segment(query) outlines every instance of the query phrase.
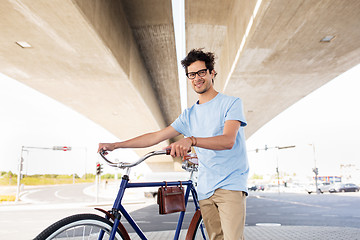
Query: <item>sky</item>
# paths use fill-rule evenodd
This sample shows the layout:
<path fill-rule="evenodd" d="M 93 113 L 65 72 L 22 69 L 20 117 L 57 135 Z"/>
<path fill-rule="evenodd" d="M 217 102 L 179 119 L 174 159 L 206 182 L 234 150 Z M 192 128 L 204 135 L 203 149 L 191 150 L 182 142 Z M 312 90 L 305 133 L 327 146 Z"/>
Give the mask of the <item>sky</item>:
<path fill-rule="evenodd" d="M 98 142 L 108 142 L 119 141 L 119 139 L 100 126 L 85 117 L 62 104 L 31 88 L 0 73 L 0 107 L 1 111 L 0 118 L 0 171 L 8 171 L 17 172 L 17 166 L 22 152 L 24 163 L 24 172 L 28 174 L 46 173 L 67 174 L 77 173 L 81 177 L 85 172 L 95 173 L 96 162 L 102 161 L 97 153 Z M 137 159 L 137 155 L 131 150 L 120 150 L 111 155 L 115 159 L 119 159 L 122 161 L 133 161 Z M 54 146 L 69 146 L 73 149 L 70 151 L 60 151 L 37 149 L 36 148 L 51 148 Z M 22 146 L 29 147 L 36 147 L 35 149 L 25 148 L 29 151 L 22 151 Z M 112 172 L 110 168 L 105 170 Z"/>
<path fill-rule="evenodd" d="M 249 152 L 250 174 L 273 174 L 278 165 L 280 171 L 299 174 L 311 175 L 315 159 L 320 175 L 339 175 L 339 164 L 357 164 L 358 169 L 360 164 L 360 129 L 359 125 L 360 119 L 359 105 L 360 101 L 360 64 L 307 96 L 265 125 L 247 140 L 247 147 Z M 0 171 L 17 171 L 17 166 L 22 152 L 24 160 L 24 174 L 46 173 L 69 174 L 76 172 L 80 176 L 85 172 L 95 172 L 95 165 L 97 161 L 101 161 L 96 151 L 99 142 L 108 142 L 121 140 L 100 126 L 60 103 L 0 73 Z M 134 161 L 138 157 L 132 150 L 119 150 L 112 156 L 123 161 Z M 33 149 L 21 152 L 22 146 L 52 148 L 52 146 L 72 146 L 72 151 L 60 151 Z M 290 146 L 295 144 L 296 148 L 277 150 L 273 147 Z M 267 145 L 269 150 L 256 153 L 254 149 L 263 149 Z M 114 172 L 108 167 L 104 172 Z M 315 146 L 315 156 L 313 151 Z"/>
<path fill-rule="evenodd" d="M 340 175 L 340 164 L 355 164 L 360 169 L 360 143 L 359 139 L 360 133 L 360 110 L 359 106 L 360 100 L 360 64 L 334 79 L 301 100 L 280 114 L 250 137 L 247 141 L 247 146 L 249 155 L 251 174 L 265 174 L 270 172 L 275 173 L 277 165 L 279 167 L 279 171 L 283 171 L 289 174 L 295 173 L 305 175 L 313 175 L 312 170 L 316 164 L 319 170 L 319 175 Z M 274 148 L 264 151 L 251 151 L 257 148 L 263 150 L 266 144 L 269 148 L 279 146 L 279 147 L 295 145 L 297 147 L 286 149 L 278 150 Z"/>

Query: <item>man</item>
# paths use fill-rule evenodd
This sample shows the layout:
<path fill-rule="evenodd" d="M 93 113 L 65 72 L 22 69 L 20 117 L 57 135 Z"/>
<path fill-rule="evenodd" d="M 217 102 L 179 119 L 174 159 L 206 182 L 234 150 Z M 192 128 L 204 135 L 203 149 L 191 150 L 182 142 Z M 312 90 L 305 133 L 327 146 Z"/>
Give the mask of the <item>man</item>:
<path fill-rule="evenodd" d="M 198 95 L 199 99 L 192 107 L 187 109 L 168 127 L 159 131 L 145 134 L 123 142 L 111 143 L 99 143 L 99 150 L 111 151 L 117 148 L 141 148 L 150 146 L 182 134 L 186 137 L 172 144 L 170 153 L 173 157 L 186 155 L 191 147 L 195 148 L 199 161 L 198 192 L 201 211 L 206 228 L 211 240 L 219 239 L 232 240 L 243 239 L 247 191 L 248 165 L 243 127 L 247 125 L 243 112 L 242 101 L 238 98 L 227 96 L 217 92 L 213 86 L 216 73 L 214 69 L 214 54 L 210 52 L 204 52 L 200 49 L 192 49 L 181 63 L 186 70 L 186 74 L 193 88 Z"/>

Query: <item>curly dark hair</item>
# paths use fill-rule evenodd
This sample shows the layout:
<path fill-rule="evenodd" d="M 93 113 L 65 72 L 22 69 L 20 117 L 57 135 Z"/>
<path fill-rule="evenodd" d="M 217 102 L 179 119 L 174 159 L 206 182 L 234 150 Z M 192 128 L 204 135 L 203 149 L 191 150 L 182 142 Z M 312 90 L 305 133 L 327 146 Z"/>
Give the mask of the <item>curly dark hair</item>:
<path fill-rule="evenodd" d="M 185 69 L 186 73 L 188 73 L 188 66 L 197 61 L 204 61 L 207 69 L 211 72 L 213 70 L 214 70 L 215 61 L 215 57 L 214 53 L 210 52 L 204 52 L 202 47 L 198 49 L 192 49 L 188 54 L 181 62 L 182 65 Z"/>

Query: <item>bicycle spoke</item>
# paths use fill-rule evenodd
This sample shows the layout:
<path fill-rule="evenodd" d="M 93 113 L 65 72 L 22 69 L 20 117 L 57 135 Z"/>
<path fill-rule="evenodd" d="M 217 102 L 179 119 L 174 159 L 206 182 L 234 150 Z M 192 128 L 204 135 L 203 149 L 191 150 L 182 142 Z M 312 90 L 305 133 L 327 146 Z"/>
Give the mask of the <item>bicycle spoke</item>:
<path fill-rule="evenodd" d="M 84 225 L 83 230 L 82 239 L 85 240 L 85 231 L 86 227 Z"/>
<path fill-rule="evenodd" d="M 89 240 L 93 230 L 93 227 L 91 227 L 90 232 L 88 238 L 88 240 Z"/>

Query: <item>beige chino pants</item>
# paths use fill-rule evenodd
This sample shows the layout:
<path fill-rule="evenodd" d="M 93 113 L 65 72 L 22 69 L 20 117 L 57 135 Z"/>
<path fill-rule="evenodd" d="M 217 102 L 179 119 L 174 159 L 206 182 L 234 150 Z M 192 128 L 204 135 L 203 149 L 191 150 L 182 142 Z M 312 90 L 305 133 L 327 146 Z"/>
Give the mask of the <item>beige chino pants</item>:
<path fill-rule="evenodd" d="M 222 189 L 217 189 L 213 195 L 209 198 L 204 200 L 199 200 L 201 211 L 205 226 L 211 240 L 244 240 L 244 230 L 246 211 L 246 194 L 241 191 L 234 191 Z"/>

